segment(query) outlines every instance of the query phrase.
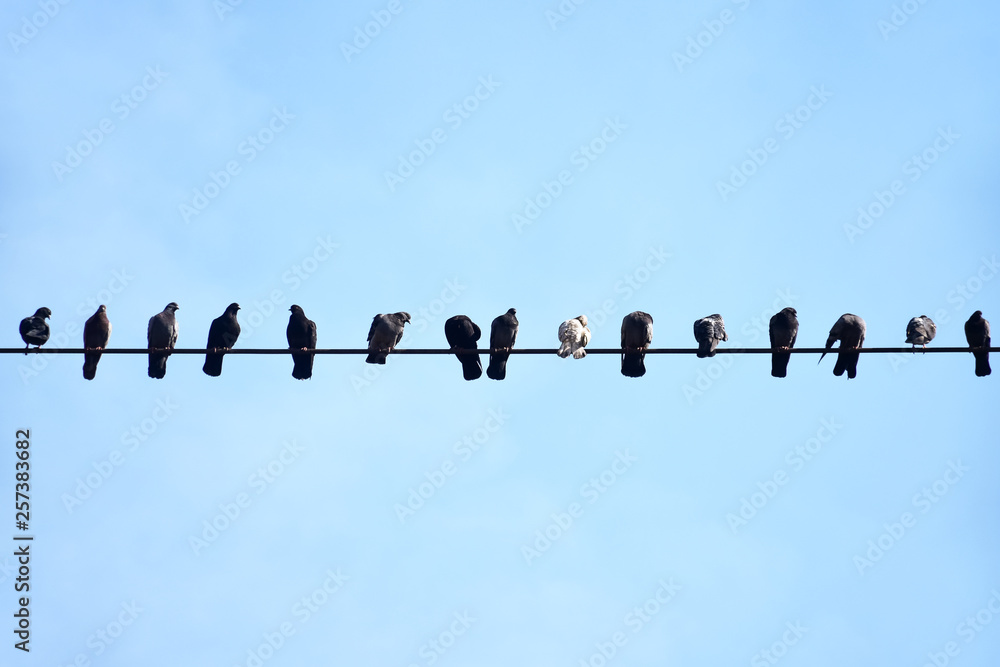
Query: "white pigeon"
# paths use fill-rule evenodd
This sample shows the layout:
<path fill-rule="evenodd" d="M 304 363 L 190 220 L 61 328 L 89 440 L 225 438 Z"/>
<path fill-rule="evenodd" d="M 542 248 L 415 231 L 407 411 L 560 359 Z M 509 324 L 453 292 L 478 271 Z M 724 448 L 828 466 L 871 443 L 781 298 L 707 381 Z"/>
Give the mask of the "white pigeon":
<path fill-rule="evenodd" d="M 558 335 L 561 344 L 557 353 L 562 359 L 572 355 L 576 359 L 580 359 L 587 355 L 584 348 L 590 341 L 591 333 L 587 325 L 587 318 L 584 314 L 564 322 L 559 326 Z"/>

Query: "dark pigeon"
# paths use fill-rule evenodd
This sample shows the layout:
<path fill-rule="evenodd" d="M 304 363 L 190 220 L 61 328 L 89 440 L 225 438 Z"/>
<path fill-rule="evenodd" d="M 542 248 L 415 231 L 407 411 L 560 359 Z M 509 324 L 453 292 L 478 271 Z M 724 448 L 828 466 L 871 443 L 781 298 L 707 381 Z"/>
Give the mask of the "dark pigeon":
<path fill-rule="evenodd" d="M 697 357 L 702 358 L 713 357 L 719 341 L 728 341 L 728 336 L 725 331 L 723 318 L 718 314 L 713 314 L 695 321 L 694 326 L 694 335 L 699 345 L 697 353 Z"/>
<path fill-rule="evenodd" d="M 644 376 L 646 370 L 644 364 L 645 350 L 651 344 L 653 331 L 653 318 L 648 314 L 641 311 L 636 311 L 626 315 L 623 319 L 621 330 L 621 344 L 623 351 L 621 358 L 621 372 L 623 376 L 636 378 Z"/>
<path fill-rule="evenodd" d="M 180 308 L 175 302 L 170 302 L 162 312 L 155 315 L 149 320 L 147 331 L 148 349 L 162 350 L 174 348 L 178 337 L 178 327 L 174 313 Z M 152 378 L 161 379 L 165 377 L 167 359 L 170 352 L 150 352 L 149 357 L 148 375 Z"/>
<path fill-rule="evenodd" d="M 861 354 L 855 351 L 862 348 L 866 330 L 866 324 L 861 317 L 851 314 L 843 314 L 831 328 L 825 349 L 830 350 L 835 341 L 840 341 L 838 356 L 833 372 L 835 376 L 842 376 L 846 370 L 849 379 L 855 378 L 857 373 L 857 364 Z M 820 361 L 825 356 L 826 352 L 821 355 Z"/>
<path fill-rule="evenodd" d="M 221 376 L 224 352 L 232 348 L 240 335 L 241 328 L 237 319 L 237 311 L 241 308 L 237 303 L 233 303 L 228 306 L 223 314 L 211 323 L 206 346 L 209 350 L 222 350 L 222 352 L 208 352 L 203 367 L 203 372 L 210 376 L 216 377 Z"/>
<path fill-rule="evenodd" d="M 991 374 L 988 349 L 991 344 L 989 321 L 982 317 L 982 312 L 977 309 L 965 324 L 966 337 L 975 359 L 975 374 L 979 377 L 984 377 Z"/>
<path fill-rule="evenodd" d="M 906 343 L 911 343 L 914 350 L 916 345 L 921 345 L 925 348 L 927 343 L 933 340 L 936 334 L 936 324 L 928 317 L 923 315 L 921 316 L 912 318 L 909 322 L 906 329 Z"/>
<path fill-rule="evenodd" d="M 27 317 L 21 320 L 19 327 L 19 331 L 23 341 L 26 343 L 26 356 L 27 350 L 30 345 L 42 346 L 50 338 L 50 329 L 48 324 L 45 320 L 51 317 L 51 310 L 45 306 L 36 310 L 33 316 Z"/>
<path fill-rule="evenodd" d="M 369 353 L 366 359 L 366 363 L 375 364 L 385 364 L 387 356 L 402 338 L 404 325 L 412 320 L 407 312 L 398 312 L 391 314 L 379 314 L 374 317 L 368 335 L 368 347 Z"/>
<path fill-rule="evenodd" d="M 102 304 L 92 316 L 85 323 L 83 333 L 83 343 L 85 349 L 94 350 L 104 349 L 107 345 L 112 329 L 111 324 L 106 314 L 106 306 Z M 100 352 L 84 352 L 83 377 L 88 380 L 93 380 L 96 375 L 97 366 L 102 356 Z"/>
<path fill-rule="evenodd" d="M 504 380 L 506 375 L 506 364 L 510 355 L 510 351 L 514 346 L 519 326 L 515 309 L 511 308 L 503 315 L 499 316 L 493 320 L 491 328 L 490 349 L 490 360 L 486 372 L 488 377 L 495 380 Z"/>
<path fill-rule="evenodd" d="M 794 347 L 797 336 L 799 325 L 797 318 L 797 312 L 794 308 L 786 307 L 771 317 L 769 324 L 769 336 L 772 350 L 788 350 Z M 772 352 L 772 365 L 771 376 L 783 379 L 787 374 L 787 366 L 792 355 L 788 352 Z"/>
<path fill-rule="evenodd" d="M 286 336 L 290 350 L 297 350 L 315 349 L 317 342 L 317 328 L 315 322 L 307 318 L 302 308 L 297 305 L 292 305 L 289 309 L 291 313 L 286 331 Z M 311 378 L 315 353 L 293 353 L 293 367 L 292 376 L 296 379 L 303 380 Z"/>
<path fill-rule="evenodd" d="M 477 348 L 477 343 L 481 337 L 481 328 L 464 315 L 450 317 L 445 323 L 444 328 L 447 341 L 452 349 L 458 349 L 469 350 Z M 470 381 L 481 377 L 483 370 L 478 354 L 455 354 L 463 366 L 463 376 L 465 380 Z"/>

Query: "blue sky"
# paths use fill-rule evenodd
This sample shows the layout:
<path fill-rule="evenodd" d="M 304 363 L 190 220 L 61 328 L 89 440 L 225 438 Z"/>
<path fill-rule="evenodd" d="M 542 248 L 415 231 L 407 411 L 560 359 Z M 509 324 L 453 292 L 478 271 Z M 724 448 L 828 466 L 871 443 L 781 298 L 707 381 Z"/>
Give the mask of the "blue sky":
<path fill-rule="evenodd" d="M 466 313 L 483 328 L 512 306 L 520 319 L 519 347 L 555 347 L 558 323 L 585 312 L 597 347 L 615 347 L 622 316 L 638 308 L 653 315 L 655 347 L 693 346 L 692 321 L 713 312 L 724 315 L 732 346 L 766 346 L 766 319 L 788 304 L 799 310 L 799 346 L 820 346 L 841 313 L 865 318 L 868 346 L 902 346 L 907 320 L 926 313 L 938 323 L 937 346 L 964 345 L 963 323 L 975 309 L 999 318 L 996 7 L 990 3 L 793 2 L 449 4 L 400 0 L 341 5 L 203 2 L 104 7 L 19 0 L 3 9 L 0 246 L 7 345 L 17 346 L 16 323 L 42 305 L 52 309 L 53 345 L 79 347 L 82 323 L 105 302 L 116 347 L 144 347 L 147 319 L 175 300 L 182 347 L 204 346 L 209 324 L 232 301 L 241 303 L 242 347 L 283 347 L 288 306 L 296 302 L 317 323 L 320 347 L 361 347 L 375 313 L 410 311 L 403 346 L 442 347 L 446 317 Z M 5 664 L 402 665 L 926 664 L 995 665 L 1000 655 L 1000 601 L 995 380 L 976 378 L 970 355 L 862 356 L 856 380 L 832 377 L 833 360 L 793 355 L 786 380 L 771 379 L 766 356 L 650 356 L 644 379 L 623 378 L 617 356 L 512 356 L 506 381 L 464 382 L 452 357 L 399 355 L 377 369 L 359 357 L 319 356 L 310 382 L 293 381 L 288 357 L 230 356 L 219 379 L 203 375 L 199 357 L 173 356 L 164 381 L 149 380 L 143 356 L 104 356 L 94 382 L 84 382 L 76 356 L 3 356 L 6 448 L 0 488 L 13 489 L 14 429 L 31 428 L 32 642 L 29 656 L 4 645 Z M 3 608 L 14 613 L 13 558 L 0 557 Z"/>

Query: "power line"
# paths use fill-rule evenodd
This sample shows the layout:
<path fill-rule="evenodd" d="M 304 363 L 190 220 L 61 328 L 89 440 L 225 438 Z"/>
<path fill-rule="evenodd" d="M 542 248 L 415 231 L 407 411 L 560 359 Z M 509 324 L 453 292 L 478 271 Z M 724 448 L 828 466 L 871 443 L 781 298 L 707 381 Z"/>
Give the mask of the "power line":
<path fill-rule="evenodd" d="M 180 355 L 191 354 L 222 353 L 228 355 L 288 355 L 292 353 L 326 355 L 370 354 L 368 348 L 320 348 L 303 351 L 284 348 L 235 348 L 224 351 L 212 349 L 192 348 L 177 348 L 172 350 L 140 348 L 110 348 L 99 350 L 79 348 L 31 348 L 26 350 L 22 348 L 0 348 L 0 354 L 81 354 L 88 353 L 115 354 L 137 354 L 146 355 L 152 352 L 167 352 Z M 849 351 L 865 354 L 971 353 L 972 349 L 967 347 L 933 347 L 912 349 L 904 347 L 870 347 Z M 720 348 L 715 349 L 715 354 L 771 354 L 777 352 L 796 354 L 837 354 L 841 348 L 795 348 L 788 350 L 777 350 L 770 348 Z M 491 354 L 490 348 L 472 350 L 432 348 L 395 348 L 390 354 L 416 355 Z M 676 355 L 695 354 L 698 348 L 650 348 L 642 351 L 648 354 L 672 354 Z M 557 348 L 515 348 L 510 350 L 509 354 L 555 355 Z M 587 354 L 621 354 L 626 351 L 621 348 L 584 348 Z M 976 351 L 1000 352 L 1000 347 L 976 348 Z"/>

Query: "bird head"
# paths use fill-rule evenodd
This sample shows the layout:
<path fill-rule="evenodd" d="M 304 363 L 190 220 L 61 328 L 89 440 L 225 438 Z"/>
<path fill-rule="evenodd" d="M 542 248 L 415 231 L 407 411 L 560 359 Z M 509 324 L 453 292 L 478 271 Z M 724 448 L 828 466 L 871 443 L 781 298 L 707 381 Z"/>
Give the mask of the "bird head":
<path fill-rule="evenodd" d="M 44 319 L 52 318 L 51 317 L 52 314 L 50 309 L 46 307 L 43 307 L 36 310 L 35 315 L 37 317 L 41 317 Z"/>
<path fill-rule="evenodd" d="M 581 315 L 576 318 L 582 325 L 582 326 L 587 327 L 588 323 L 588 319 L 587 319 L 586 315 Z"/>
<path fill-rule="evenodd" d="M 165 308 L 164 310 L 168 312 L 172 313 L 178 310 L 179 308 L 178 304 L 175 302 L 170 302 Z"/>

